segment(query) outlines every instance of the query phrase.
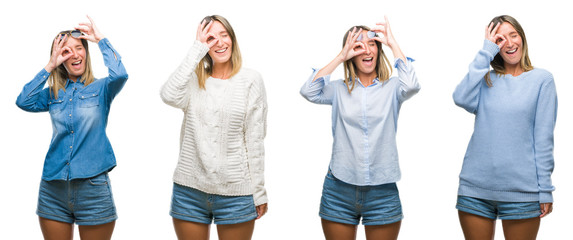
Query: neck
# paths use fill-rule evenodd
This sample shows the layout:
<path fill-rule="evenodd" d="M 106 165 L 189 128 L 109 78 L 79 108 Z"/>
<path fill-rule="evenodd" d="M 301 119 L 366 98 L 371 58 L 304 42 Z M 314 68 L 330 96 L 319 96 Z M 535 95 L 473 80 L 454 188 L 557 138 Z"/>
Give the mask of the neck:
<path fill-rule="evenodd" d="M 357 76 L 361 82 L 365 87 L 367 87 L 372 84 L 374 79 L 376 78 L 376 74 L 375 72 L 369 73 L 359 73 L 361 72 L 357 73 Z"/>
<path fill-rule="evenodd" d="M 519 76 L 520 74 L 524 72 L 524 71 L 521 67 L 519 63 L 518 64 L 512 65 L 505 64 L 505 70 L 506 74 L 510 74 L 515 77 L 515 76 Z"/>
<path fill-rule="evenodd" d="M 228 61 L 224 63 L 216 63 L 214 64 L 212 72 L 211 77 L 215 78 L 224 79 L 228 79 L 230 76 L 232 69 L 232 67 L 230 61 Z"/>

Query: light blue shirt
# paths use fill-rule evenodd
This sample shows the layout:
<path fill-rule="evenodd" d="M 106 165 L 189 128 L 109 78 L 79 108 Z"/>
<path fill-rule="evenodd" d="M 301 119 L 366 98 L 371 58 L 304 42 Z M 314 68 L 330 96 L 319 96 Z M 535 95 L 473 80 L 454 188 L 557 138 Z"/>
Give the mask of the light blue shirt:
<path fill-rule="evenodd" d="M 400 173 L 396 143 L 397 119 L 402 103 L 417 93 L 420 89 L 414 69 L 412 65 L 413 60 L 408 58 L 409 62 L 407 66 L 401 59 L 396 60 L 395 66 L 399 75 L 381 83 L 377 77 L 370 86 L 364 87 L 357 78 L 354 90 L 350 94 L 343 80 L 330 81 L 330 75 L 313 80 L 318 71 L 314 71 L 309 80 L 305 82 L 300 91 L 301 95 L 312 103 L 332 105 L 332 115 L 333 147 L 330 165 L 331 172 L 337 178 L 347 183 L 360 186 L 371 185 L 377 185 L 395 182 L 400 179 Z"/>
<path fill-rule="evenodd" d="M 44 164 L 42 179 L 47 181 L 54 180 L 67 180 L 92 177 L 106 171 L 110 171 L 117 164 L 112 148 L 105 131 L 111 104 L 115 96 L 120 92 L 128 77 L 120 56 L 111 45 L 106 37 L 98 42 L 98 44 L 104 58 L 104 62 L 110 72 L 108 77 L 96 80 L 87 86 L 80 82 L 67 81 L 65 88 L 59 90 L 57 100 L 53 97 L 49 88 L 44 86 L 50 74 L 43 68 L 32 81 L 25 85 L 16 102 L 17 106 L 26 111 L 33 112 L 44 112 L 49 111 L 52 121 L 53 135 Z"/>

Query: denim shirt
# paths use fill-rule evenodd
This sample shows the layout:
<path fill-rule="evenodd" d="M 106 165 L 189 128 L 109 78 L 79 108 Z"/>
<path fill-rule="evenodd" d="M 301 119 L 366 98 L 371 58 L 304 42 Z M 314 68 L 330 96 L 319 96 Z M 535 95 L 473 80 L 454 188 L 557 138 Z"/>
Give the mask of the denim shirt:
<path fill-rule="evenodd" d="M 318 71 L 316 70 L 302 87 L 300 91 L 301 95 L 312 103 L 332 105 L 332 131 L 334 139 L 330 167 L 332 174 L 337 178 L 347 183 L 360 186 L 385 184 L 395 182 L 400 179 L 400 174 L 396 141 L 396 135 L 398 115 L 402 103 L 417 93 L 420 89 L 412 63 L 413 60 L 408 58 L 409 62 L 407 66 L 401 59 L 396 60 L 395 66 L 399 75 L 382 82 L 376 78 L 371 85 L 366 87 L 357 79 L 353 91 L 349 93 L 343 80 L 330 82 L 330 75 L 313 80 Z"/>
<path fill-rule="evenodd" d="M 112 169 L 116 166 L 116 160 L 110 143 L 106 134 L 106 128 L 111 102 L 123 87 L 128 77 L 120 56 L 111 45 L 108 39 L 104 37 L 98 44 L 104 58 L 104 62 L 109 72 L 109 76 L 101 79 L 97 79 L 86 87 L 82 82 L 74 82 L 68 79 L 64 90 L 60 88 L 57 100 L 50 92 L 50 88 L 44 86 L 50 74 L 43 68 L 32 81 L 25 85 L 16 102 L 17 106 L 26 111 L 33 112 L 42 112 L 49 111 L 51 118 L 53 133 L 48 152 L 45 159 L 42 178 L 47 181 L 54 180 L 68 180 L 92 177 Z"/>

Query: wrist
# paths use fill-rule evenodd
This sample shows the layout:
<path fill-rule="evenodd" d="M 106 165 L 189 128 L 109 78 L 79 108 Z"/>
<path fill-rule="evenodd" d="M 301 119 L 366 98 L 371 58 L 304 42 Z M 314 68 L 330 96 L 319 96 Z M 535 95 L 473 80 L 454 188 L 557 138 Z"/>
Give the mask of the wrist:
<path fill-rule="evenodd" d="M 49 73 L 51 73 L 51 71 L 52 71 L 56 68 L 50 63 L 49 63 L 43 68 Z"/>

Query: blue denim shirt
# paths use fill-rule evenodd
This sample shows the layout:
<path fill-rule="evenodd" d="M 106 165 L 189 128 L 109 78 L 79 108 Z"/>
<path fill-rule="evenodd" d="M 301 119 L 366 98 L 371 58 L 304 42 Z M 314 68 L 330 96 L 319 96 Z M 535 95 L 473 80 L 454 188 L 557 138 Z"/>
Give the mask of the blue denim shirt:
<path fill-rule="evenodd" d="M 408 58 L 409 62 L 407 66 L 400 58 L 396 61 L 395 66 L 398 72 L 398 76 L 382 82 L 376 78 L 371 85 L 365 87 L 358 79 L 353 91 L 349 93 L 345 84 L 342 80 L 330 82 L 330 75 L 313 80 L 318 71 L 315 71 L 302 87 L 300 92 L 309 102 L 332 105 L 332 131 L 334 139 L 330 167 L 332 174 L 339 179 L 347 183 L 360 186 L 371 185 L 377 185 L 395 182 L 400 179 L 400 174 L 396 141 L 396 137 L 398 114 L 402 103 L 417 93 L 420 89 L 412 63 L 413 60 Z"/>
<path fill-rule="evenodd" d="M 49 111 L 51 117 L 53 132 L 51 143 L 44 164 L 42 179 L 47 180 L 67 180 L 92 177 L 112 169 L 116 166 L 116 160 L 110 143 L 106 134 L 106 128 L 111 102 L 123 87 L 128 77 L 120 56 L 110 44 L 109 39 L 101 39 L 98 44 L 104 58 L 104 62 L 109 71 L 109 77 L 96 80 L 87 86 L 80 82 L 74 82 L 68 79 L 65 90 L 60 89 L 57 100 L 51 96 L 49 87 L 43 88 L 50 74 L 46 70 L 42 69 L 31 82 L 25 85 L 16 102 L 17 106 L 26 111 L 33 112 L 42 112 Z"/>

